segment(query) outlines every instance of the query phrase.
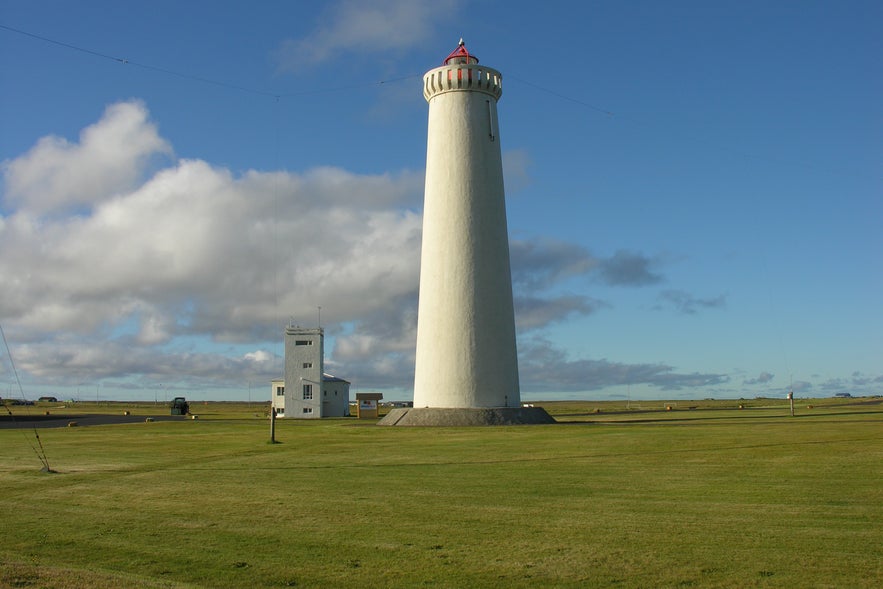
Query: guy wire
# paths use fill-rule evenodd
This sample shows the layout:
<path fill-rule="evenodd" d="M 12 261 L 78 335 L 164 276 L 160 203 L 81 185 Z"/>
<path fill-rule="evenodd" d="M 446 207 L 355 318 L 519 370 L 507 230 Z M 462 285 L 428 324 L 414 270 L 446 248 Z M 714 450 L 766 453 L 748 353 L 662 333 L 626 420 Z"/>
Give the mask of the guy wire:
<path fill-rule="evenodd" d="M 49 463 L 35 424 L 32 429 L 36 440 L 38 448 L 34 446 L 23 432 L 30 446 L 34 451 L 43 465 L 43 471 L 48 473 L 53 472 L 50 467 Z M 23 389 L 17 371 L 6 336 L 1 323 L 0 325 L 0 334 L 3 340 L 14 376 L 22 399 L 25 400 Z M 15 416 L 9 407 L 4 402 L 4 405 L 13 422 L 16 422 Z"/>

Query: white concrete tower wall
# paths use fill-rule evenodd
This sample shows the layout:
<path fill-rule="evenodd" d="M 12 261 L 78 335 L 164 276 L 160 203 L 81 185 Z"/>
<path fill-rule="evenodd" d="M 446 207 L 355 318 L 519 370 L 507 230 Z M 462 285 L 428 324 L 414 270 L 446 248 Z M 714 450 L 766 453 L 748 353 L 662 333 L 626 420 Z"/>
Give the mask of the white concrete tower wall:
<path fill-rule="evenodd" d="M 414 407 L 462 408 L 519 407 L 520 399 L 508 239 L 499 131 L 496 104 L 502 93 L 501 73 L 480 65 L 468 53 L 466 59 L 447 60 L 447 64 L 424 75 L 424 95 L 429 104 L 427 155 L 414 398 Z"/>
<path fill-rule="evenodd" d="M 322 328 L 287 327 L 285 331 L 285 355 L 284 372 L 285 394 L 285 418 L 322 418 L 323 369 L 324 353 L 324 333 Z"/>

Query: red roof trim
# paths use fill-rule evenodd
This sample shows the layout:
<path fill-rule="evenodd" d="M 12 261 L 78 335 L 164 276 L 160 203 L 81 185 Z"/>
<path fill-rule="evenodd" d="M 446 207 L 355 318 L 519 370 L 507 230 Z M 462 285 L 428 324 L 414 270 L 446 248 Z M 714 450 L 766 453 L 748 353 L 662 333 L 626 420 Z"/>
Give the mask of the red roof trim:
<path fill-rule="evenodd" d="M 477 64 L 478 59 L 475 55 L 470 54 L 466 47 L 464 41 L 463 43 L 462 38 L 457 48 L 447 56 L 443 62 L 444 65 L 448 64 L 449 61 L 456 58 L 465 57 L 468 64 L 470 61 L 470 59 L 474 59 Z"/>

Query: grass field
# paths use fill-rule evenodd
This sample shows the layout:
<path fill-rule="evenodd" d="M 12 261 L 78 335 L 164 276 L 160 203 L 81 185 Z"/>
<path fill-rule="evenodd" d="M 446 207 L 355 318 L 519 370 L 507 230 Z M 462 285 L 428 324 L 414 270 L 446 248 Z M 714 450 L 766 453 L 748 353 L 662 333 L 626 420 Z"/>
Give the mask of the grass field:
<path fill-rule="evenodd" d="M 561 425 L 476 428 L 384 428 L 353 419 L 277 422 L 277 444 L 269 444 L 269 425 L 259 404 L 194 404 L 199 420 L 38 430 L 54 474 L 43 473 L 33 448 L 34 430 L 0 430 L 0 490 L 4 518 L 0 548 L 0 587 L 883 587 L 883 406 L 878 399 L 800 401 L 794 419 L 783 400 L 704 402 L 559 403 L 543 403 Z M 155 412 L 152 405 L 104 404 L 101 411 Z M 76 410 L 93 413 L 97 407 L 82 404 Z"/>

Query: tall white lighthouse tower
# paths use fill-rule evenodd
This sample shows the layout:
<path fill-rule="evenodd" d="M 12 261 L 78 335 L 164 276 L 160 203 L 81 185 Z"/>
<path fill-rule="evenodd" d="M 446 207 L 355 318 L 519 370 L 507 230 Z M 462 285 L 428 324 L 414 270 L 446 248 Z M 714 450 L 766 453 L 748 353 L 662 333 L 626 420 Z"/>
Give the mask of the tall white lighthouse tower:
<path fill-rule="evenodd" d="M 497 107 L 502 91 L 502 73 L 479 63 L 462 41 L 440 66 L 424 74 L 424 96 L 429 105 L 426 174 L 414 394 L 414 409 L 399 417 L 401 425 L 438 425 L 480 423 L 523 423 L 527 412 L 521 409 L 507 225 Z"/>

